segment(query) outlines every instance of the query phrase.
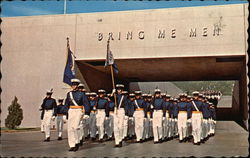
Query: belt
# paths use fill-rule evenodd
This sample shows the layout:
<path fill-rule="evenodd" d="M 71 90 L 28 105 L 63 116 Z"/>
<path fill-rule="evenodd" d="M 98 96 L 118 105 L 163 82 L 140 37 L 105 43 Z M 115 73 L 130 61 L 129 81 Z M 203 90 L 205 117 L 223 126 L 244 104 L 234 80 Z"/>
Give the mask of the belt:
<path fill-rule="evenodd" d="M 69 106 L 70 109 L 84 109 L 84 106 L 77 106 L 71 105 L 73 106 Z"/>
<path fill-rule="evenodd" d="M 147 114 L 151 114 L 151 112 L 147 112 Z"/>
<path fill-rule="evenodd" d="M 95 113 L 97 112 L 93 110 L 91 112 Z"/>
<path fill-rule="evenodd" d="M 187 113 L 187 111 L 179 111 L 179 113 Z"/>
<path fill-rule="evenodd" d="M 192 111 L 192 113 L 202 113 L 199 111 Z"/>
<path fill-rule="evenodd" d="M 143 111 L 145 109 L 141 108 L 137 108 L 136 111 Z"/>
<path fill-rule="evenodd" d="M 57 116 L 64 116 L 64 114 L 57 114 Z"/>

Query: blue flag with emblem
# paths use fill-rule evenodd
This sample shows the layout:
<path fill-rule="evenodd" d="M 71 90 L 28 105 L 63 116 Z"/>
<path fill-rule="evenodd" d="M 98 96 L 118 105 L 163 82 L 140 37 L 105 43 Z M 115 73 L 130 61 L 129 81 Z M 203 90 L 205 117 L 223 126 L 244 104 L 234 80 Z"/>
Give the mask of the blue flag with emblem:
<path fill-rule="evenodd" d="M 107 48 L 107 52 L 105 64 L 105 67 L 111 65 L 112 65 L 113 68 L 115 72 L 116 73 L 120 72 L 119 71 L 114 59 L 112 52 L 109 48 L 109 42 L 108 40 Z"/>
<path fill-rule="evenodd" d="M 71 85 L 71 79 L 75 78 L 74 63 L 74 58 L 75 58 L 71 50 L 70 51 L 69 40 L 67 37 L 67 58 L 66 65 L 64 71 L 63 82 L 69 85 Z"/>

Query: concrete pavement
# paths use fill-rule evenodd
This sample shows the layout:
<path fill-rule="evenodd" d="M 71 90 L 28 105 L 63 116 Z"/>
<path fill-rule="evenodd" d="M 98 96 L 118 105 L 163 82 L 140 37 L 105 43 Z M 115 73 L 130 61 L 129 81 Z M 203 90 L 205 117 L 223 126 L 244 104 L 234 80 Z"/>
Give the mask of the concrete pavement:
<path fill-rule="evenodd" d="M 178 157 L 189 156 L 202 157 L 206 156 L 219 157 L 243 156 L 244 157 L 248 156 L 248 149 L 249 145 L 248 140 L 248 132 L 233 121 L 218 121 L 217 123 L 215 136 L 210 138 L 206 143 L 199 146 L 196 146 L 191 143 L 179 143 L 177 139 L 159 144 L 155 144 L 151 141 L 141 144 L 131 143 L 127 143 L 121 148 L 114 148 L 114 141 L 100 143 L 94 142 L 85 142 L 78 152 L 68 152 L 67 134 L 65 130 L 64 135 L 64 139 L 61 141 L 57 141 L 56 131 L 52 131 L 51 142 L 43 142 L 44 136 L 41 132 L 36 132 L 2 133 L 1 140 L 1 157 L 45 157 Z"/>

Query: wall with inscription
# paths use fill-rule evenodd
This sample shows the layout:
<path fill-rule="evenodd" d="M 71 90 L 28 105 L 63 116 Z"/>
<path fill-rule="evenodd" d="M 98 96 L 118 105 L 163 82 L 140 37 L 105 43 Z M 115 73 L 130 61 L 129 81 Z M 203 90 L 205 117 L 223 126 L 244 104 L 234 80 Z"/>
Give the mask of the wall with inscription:
<path fill-rule="evenodd" d="M 247 21 L 247 15 L 245 15 L 245 6 L 240 4 L 240 5 L 209 6 L 203 7 L 176 8 L 172 9 L 165 9 L 134 11 L 116 12 L 89 14 L 81 14 L 77 15 L 76 28 L 76 54 L 78 59 L 104 59 L 105 57 L 107 40 L 110 39 L 110 46 L 115 58 L 147 58 L 164 57 L 197 56 L 213 56 L 236 55 L 244 55 L 246 51 L 245 52 Z"/>

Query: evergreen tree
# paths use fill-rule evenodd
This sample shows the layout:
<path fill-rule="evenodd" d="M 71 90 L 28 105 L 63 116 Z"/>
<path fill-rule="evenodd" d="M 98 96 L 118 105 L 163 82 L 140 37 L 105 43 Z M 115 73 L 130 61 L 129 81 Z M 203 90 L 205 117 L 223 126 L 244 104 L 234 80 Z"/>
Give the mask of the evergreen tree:
<path fill-rule="evenodd" d="M 5 120 L 5 126 L 10 129 L 14 129 L 21 124 L 21 122 L 23 119 L 23 110 L 21 109 L 21 105 L 17 102 L 18 100 L 16 96 L 15 96 L 14 100 L 13 100 L 11 105 L 8 108 L 9 113 L 6 119 Z"/>

